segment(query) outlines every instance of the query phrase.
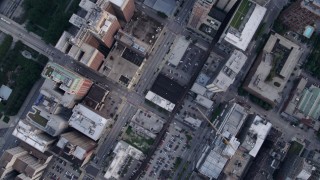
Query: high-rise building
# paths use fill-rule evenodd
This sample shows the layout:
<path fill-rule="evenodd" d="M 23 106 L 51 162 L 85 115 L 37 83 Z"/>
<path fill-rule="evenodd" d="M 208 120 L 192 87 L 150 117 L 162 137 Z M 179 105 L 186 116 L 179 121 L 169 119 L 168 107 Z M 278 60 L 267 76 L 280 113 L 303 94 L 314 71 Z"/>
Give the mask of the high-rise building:
<path fill-rule="evenodd" d="M 97 140 L 101 137 L 107 127 L 112 123 L 112 119 L 107 119 L 101 116 L 95 112 L 84 106 L 80 104 L 76 106 L 75 106 L 73 110 L 73 113 L 69 120 L 69 125 L 85 135 L 92 139 L 96 141 Z"/>
<path fill-rule="evenodd" d="M 115 15 L 114 11 L 110 2 L 108 1 L 101 2 L 99 1 L 95 3 L 89 0 L 81 0 L 79 6 L 87 13 L 73 14 L 69 21 L 78 30 L 70 32 L 65 31 L 60 38 L 55 47 L 61 51 L 91 68 L 95 70 L 98 70 L 102 64 L 106 54 L 106 49 L 111 48 L 114 42 L 114 36 L 120 28 L 120 24 L 117 17 Z"/>
<path fill-rule="evenodd" d="M 68 159 L 72 159 L 76 158 L 77 159 L 76 163 L 79 162 L 78 164 L 81 166 L 88 162 L 93 152 L 93 151 L 97 145 L 94 141 L 83 135 L 75 131 L 73 131 L 66 133 L 62 134 L 58 142 L 57 143 L 57 147 L 61 148 L 60 149 L 60 153 L 59 154 L 63 156 L 61 153 L 65 155 L 71 157 Z"/>
<path fill-rule="evenodd" d="M 6 150 L 1 157 L 0 162 L 0 179 L 13 179 L 15 175 L 11 174 L 14 170 L 20 174 L 14 178 L 18 179 L 31 180 L 39 179 L 41 176 L 44 170 L 45 169 L 52 158 L 52 155 L 40 153 L 35 150 L 31 149 L 29 149 L 18 146 L 14 148 Z"/>
<path fill-rule="evenodd" d="M 44 69 L 42 73 L 43 77 L 50 80 L 54 82 L 56 86 L 55 88 L 59 89 L 60 90 L 62 94 L 67 93 L 76 95 L 82 97 L 86 94 L 92 85 L 93 83 L 92 81 L 77 74 L 57 64 L 49 62 Z"/>
<path fill-rule="evenodd" d="M 226 91 L 229 87 L 234 81 L 237 75 L 240 71 L 244 65 L 247 59 L 247 55 L 246 57 L 241 51 L 235 50 L 234 51 L 231 56 L 226 63 L 222 69 L 213 81 L 213 82 L 207 85 L 206 87 L 209 91 L 216 92 L 222 92 Z"/>
<path fill-rule="evenodd" d="M 244 51 L 246 50 L 254 35 L 259 26 L 262 21 L 267 10 L 266 8 L 260 5 L 262 3 L 255 0 L 250 1 L 248 0 L 243 0 L 238 7 L 229 23 L 230 24 L 226 27 L 224 32 L 220 38 L 219 42 L 225 44 L 225 45 L 229 45 L 229 44 L 235 47 Z M 247 8 L 242 8 L 245 7 Z M 226 42 L 228 43 L 223 43 Z"/>
<path fill-rule="evenodd" d="M 26 121 L 20 120 L 18 124 L 14 130 L 12 134 L 18 138 L 22 141 L 41 152 L 44 152 L 48 150 L 51 146 L 55 140 L 55 139 L 45 133 L 37 128 L 36 128 L 32 126 L 28 123 Z"/>
<path fill-rule="evenodd" d="M 129 22 L 132 17 L 134 13 L 135 7 L 134 0 L 109 0 L 109 2 L 111 2 L 113 9 L 117 17 L 127 22 Z"/>

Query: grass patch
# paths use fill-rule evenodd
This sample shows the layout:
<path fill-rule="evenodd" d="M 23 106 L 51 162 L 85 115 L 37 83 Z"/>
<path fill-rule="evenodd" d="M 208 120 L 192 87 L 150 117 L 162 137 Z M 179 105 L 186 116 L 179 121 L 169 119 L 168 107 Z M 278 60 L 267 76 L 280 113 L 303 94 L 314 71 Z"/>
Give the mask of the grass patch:
<path fill-rule="evenodd" d="M 153 145 L 154 141 L 155 140 L 151 138 L 147 138 L 140 136 L 133 131 L 131 126 L 127 126 L 129 127 L 126 129 L 124 136 L 123 134 L 124 141 L 125 141 L 143 152 L 143 153 L 147 153 L 151 145 Z"/>
<path fill-rule="evenodd" d="M 258 105 L 264 109 L 267 110 L 267 111 L 272 109 L 272 106 L 268 103 L 255 96 L 251 94 L 250 93 L 249 97 L 252 102 Z"/>
<path fill-rule="evenodd" d="M 16 115 L 23 103 L 34 83 L 40 78 L 40 74 L 43 68 L 44 67 L 35 62 L 29 59 L 27 59 L 20 53 L 24 50 L 27 50 L 37 57 L 38 53 L 35 53 L 22 43 L 23 42 L 17 41 L 15 46 L 12 50 L 8 50 L 3 56 L 0 56 L 0 69 L 3 69 L 0 72 L 0 84 L 4 84 L 8 86 L 13 90 L 8 100 L 2 102 L 2 108 L 1 108 L 5 115 L 11 116 Z M 7 43 L 7 45 L 11 45 L 11 43 Z"/>
<path fill-rule="evenodd" d="M 68 21 L 72 14 L 78 9 L 78 5 L 81 0 L 73 0 L 69 7 L 71 1 L 59 0 L 52 1 L 50 0 L 25 0 L 23 3 L 24 11 L 25 9 L 27 20 L 28 18 L 27 30 L 31 31 L 43 37 L 43 40 L 48 43 L 55 44 L 64 30 L 68 28 L 70 25 Z"/>
<path fill-rule="evenodd" d="M 307 60 L 308 61 L 304 64 L 303 68 L 312 74 L 312 76 L 316 77 L 316 78 L 320 79 L 320 60 L 319 62 L 320 56 L 320 36 L 316 33 L 313 35 L 315 40 L 310 43 L 313 47 L 313 49 Z"/>
<path fill-rule="evenodd" d="M 182 162 L 182 158 L 181 157 L 177 157 L 174 163 L 174 168 L 173 166 L 174 171 L 177 170 L 177 169 L 181 163 Z"/>
<path fill-rule="evenodd" d="M 34 114 L 30 113 L 28 114 L 29 118 L 30 118 L 38 124 L 44 127 L 47 125 L 48 120 L 44 118 L 41 116 L 40 117 L 40 112 L 41 111 L 37 110 L 36 111 Z"/>
<path fill-rule="evenodd" d="M 249 0 L 243 0 L 240 5 L 233 18 L 230 24 L 233 28 L 238 29 L 240 26 L 243 20 L 246 15 L 252 4 Z"/>
<path fill-rule="evenodd" d="M 10 119 L 8 116 L 5 116 L 3 119 L 4 122 L 7 123 L 11 120 Z"/>
<path fill-rule="evenodd" d="M 213 123 L 216 119 L 221 113 L 223 109 L 222 104 L 219 104 L 217 108 L 212 112 L 211 122 Z"/>
<path fill-rule="evenodd" d="M 303 145 L 297 142 L 298 141 L 294 141 L 290 143 L 292 144 L 291 145 L 288 151 L 288 154 L 293 155 L 293 154 L 298 155 L 299 155 L 303 148 Z"/>

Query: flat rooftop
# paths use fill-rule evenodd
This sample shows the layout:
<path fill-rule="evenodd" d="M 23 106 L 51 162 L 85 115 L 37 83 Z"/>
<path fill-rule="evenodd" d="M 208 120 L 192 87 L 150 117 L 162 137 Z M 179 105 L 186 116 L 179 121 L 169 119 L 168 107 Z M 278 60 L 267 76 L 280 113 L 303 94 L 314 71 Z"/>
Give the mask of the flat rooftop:
<path fill-rule="evenodd" d="M 246 119 L 248 115 L 244 107 L 236 103 L 232 103 L 234 104 L 230 104 L 223 113 L 221 118 L 224 120 L 222 122 L 218 129 L 218 132 L 222 133 L 227 131 L 229 133 L 234 136 L 236 136 L 241 128 Z"/>
<path fill-rule="evenodd" d="M 132 122 L 149 131 L 152 133 L 159 133 L 163 126 L 164 122 L 164 120 L 160 117 L 153 113 L 149 111 L 143 111 L 142 109 L 138 109 L 138 110 L 131 120 L 131 122 Z"/>
<path fill-rule="evenodd" d="M 272 127 L 272 124 L 261 118 L 260 116 L 256 115 L 248 131 L 244 141 L 241 145 L 243 147 L 248 150 L 249 150 L 249 155 L 253 156 L 251 157 L 256 157 L 262 145 L 266 138 Z"/>
<path fill-rule="evenodd" d="M 226 91 L 229 87 L 234 81 L 237 75 L 240 71 L 244 65 L 248 57 L 241 52 L 242 51 L 234 50 L 232 54 L 228 60 L 219 73 L 213 81 L 212 83 L 215 86 L 220 87 L 218 88 L 222 91 Z M 210 90 L 212 86 L 210 83 L 209 85 L 205 86 Z"/>
<path fill-rule="evenodd" d="M 186 40 L 184 36 L 179 36 L 181 37 L 177 37 L 174 43 L 173 48 L 168 55 L 168 62 L 173 65 L 176 66 L 178 65 L 186 51 L 190 43 L 190 41 Z"/>
<path fill-rule="evenodd" d="M 137 160 L 142 160 L 144 157 L 143 153 L 139 150 L 134 147 L 123 141 L 119 141 L 114 149 L 113 153 L 115 153 L 115 157 L 113 159 L 106 172 L 104 176 L 104 178 L 108 179 L 110 178 L 119 179 L 120 177 L 119 170 L 120 172 L 121 167 L 127 163 L 129 157 Z"/>
<path fill-rule="evenodd" d="M 175 104 L 180 100 L 182 96 L 182 91 L 183 93 L 184 89 L 181 85 L 162 74 L 159 74 L 155 81 L 150 90 L 156 94 L 171 102 Z"/>
<path fill-rule="evenodd" d="M 147 95 L 144 97 L 148 100 L 161 107 L 166 110 L 170 112 L 174 109 L 175 105 L 175 104 L 167 100 L 151 91 L 148 91 Z"/>
<path fill-rule="evenodd" d="M 42 132 L 38 129 L 25 122 L 21 120 L 20 120 L 18 124 L 14 130 L 12 134 L 24 142 L 35 148 L 43 153 L 44 152 L 49 148 L 48 145 L 52 143 L 54 140 L 52 137 Z"/>
<path fill-rule="evenodd" d="M 65 91 L 72 94 L 77 92 L 83 80 L 83 77 L 55 63 L 53 63 L 49 62 L 44 69 L 42 73 L 42 76 L 53 81 L 57 83 L 61 83 L 60 88 Z"/>
<path fill-rule="evenodd" d="M 202 165 L 199 170 L 200 173 L 210 178 L 212 178 L 217 179 L 222 171 L 228 160 L 228 158 L 224 157 L 220 154 L 213 150 L 212 150 L 207 157 L 205 161 Z"/>
<path fill-rule="evenodd" d="M 73 110 L 73 113 L 69 120 L 69 125 L 87 136 L 95 141 L 99 139 L 107 126 L 111 124 L 111 119 L 107 119 L 99 115 L 93 111 L 84 106 L 80 104 L 76 106 L 75 106 Z"/>
<path fill-rule="evenodd" d="M 261 22 L 265 14 L 267 9 L 261 6 L 257 5 L 256 4 L 253 11 L 241 32 L 235 29 L 231 30 L 228 31 L 224 39 L 231 44 L 240 49 L 244 51 L 246 50 L 253 37 Z M 237 18 L 236 13 L 235 14 L 233 18 Z M 241 6 L 240 4 L 239 9 Z"/>
<path fill-rule="evenodd" d="M 299 46 L 279 35 L 275 34 L 270 36 L 262 52 L 255 63 L 248 76 L 247 77 L 244 87 L 246 90 L 262 99 L 272 105 L 274 105 L 281 100 L 280 94 L 284 88 L 300 57 L 303 51 L 301 50 Z"/>

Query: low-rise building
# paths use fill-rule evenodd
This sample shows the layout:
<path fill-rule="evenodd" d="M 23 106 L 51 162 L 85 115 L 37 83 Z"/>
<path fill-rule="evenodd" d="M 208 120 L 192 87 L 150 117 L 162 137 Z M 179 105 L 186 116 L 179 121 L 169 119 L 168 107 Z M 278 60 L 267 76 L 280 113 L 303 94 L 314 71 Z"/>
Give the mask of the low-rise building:
<path fill-rule="evenodd" d="M 105 131 L 106 128 L 111 125 L 112 121 L 111 119 L 107 119 L 103 117 L 95 112 L 80 104 L 78 104 L 78 105 L 74 107 L 72 116 L 70 117 L 69 121 L 69 125 L 77 130 L 95 141 L 97 141 L 102 135 Z"/>
<path fill-rule="evenodd" d="M 255 63 L 251 69 L 244 83 L 243 88 L 251 94 L 259 98 L 273 106 L 280 102 L 282 98 L 282 92 L 294 69 L 297 64 L 300 57 L 303 52 L 299 46 L 278 34 L 275 34 L 270 36 L 267 42 Z"/>
<path fill-rule="evenodd" d="M 86 97 L 83 99 L 82 104 L 95 110 L 101 111 L 101 110 L 104 106 L 104 104 L 106 97 L 109 93 L 109 90 L 99 85 L 95 84 L 94 84 L 89 91 Z"/>
<path fill-rule="evenodd" d="M 172 47 L 173 47 L 170 51 L 166 56 L 167 61 L 174 66 L 178 66 L 183 56 L 187 50 L 189 46 L 190 42 L 191 41 L 185 40 L 187 39 L 183 36 L 178 36 L 173 43 Z"/>
<path fill-rule="evenodd" d="M 106 174 L 105 172 L 104 178 L 109 179 L 121 179 L 121 174 L 125 173 L 127 172 L 122 172 L 129 167 L 126 166 L 129 166 L 132 161 L 140 161 L 144 159 L 144 157 L 143 153 L 139 150 L 123 141 L 119 141 L 116 146 L 113 152 L 115 156 L 108 168 Z"/>
<path fill-rule="evenodd" d="M 245 63 L 248 57 L 241 52 L 242 51 L 234 50 L 232 54 L 226 63 L 218 74 L 211 83 L 206 86 L 206 87 L 209 91 L 216 92 L 225 92 L 234 81 L 237 75 L 241 70 Z"/>
<path fill-rule="evenodd" d="M 174 108 L 176 103 L 181 99 L 184 88 L 181 85 L 167 77 L 161 74 L 159 74 L 153 85 L 150 90 L 145 97 L 148 100 L 168 111 L 171 112 Z"/>
<path fill-rule="evenodd" d="M 296 32 L 302 34 L 307 26 L 312 26 L 316 24 L 316 22 L 320 20 L 320 10 L 319 1 L 317 0 L 310 1 L 308 0 L 298 0 L 294 2 L 289 6 L 290 7 L 284 9 L 280 15 L 280 19 L 283 24 L 288 28 L 291 30 Z"/>
<path fill-rule="evenodd" d="M 131 120 L 130 122 L 130 126 L 134 129 L 136 133 L 143 136 L 152 138 L 156 138 L 157 135 L 161 130 L 164 124 L 164 119 L 149 111 L 143 111 L 142 109 L 138 109 L 138 110 Z"/>
<path fill-rule="evenodd" d="M 6 100 L 4 101 L 8 100 L 8 99 L 10 96 L 12 92 L 12 89 L 7 86 L 3 85 L 1 85 L 0 90 L 0 103 L 2 100 Z"/>

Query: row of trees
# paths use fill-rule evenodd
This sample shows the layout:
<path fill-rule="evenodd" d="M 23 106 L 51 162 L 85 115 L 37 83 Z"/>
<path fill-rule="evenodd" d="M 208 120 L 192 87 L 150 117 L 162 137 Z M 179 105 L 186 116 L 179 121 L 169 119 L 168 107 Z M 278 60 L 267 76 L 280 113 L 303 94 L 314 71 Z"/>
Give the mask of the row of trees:
<path fill-rule="evenodd" d="M 69 5 L 70 1 L 62 0 L 53 0 L 55 1 L 47 0 L 25 0 L 23 4 L 25 9 L 28 21 L 27 28 L 30 31 L 34 32 L 39 35 L 42 36 L 44 41 L 48 43 L 55 44 L 61 35 L 63 31 L 69 27 L 70 25 L 68 21 L 72 14 L 77 10 L 80 0 L 75 0 L 71 2 L 70 7 Z"/>

